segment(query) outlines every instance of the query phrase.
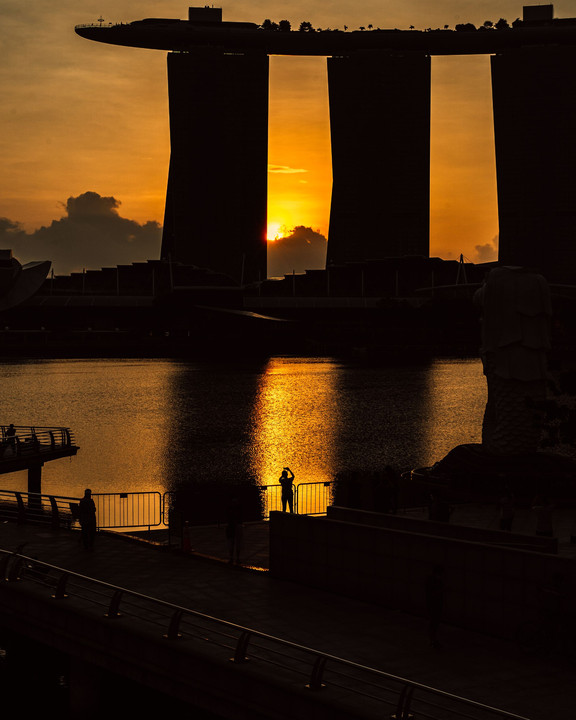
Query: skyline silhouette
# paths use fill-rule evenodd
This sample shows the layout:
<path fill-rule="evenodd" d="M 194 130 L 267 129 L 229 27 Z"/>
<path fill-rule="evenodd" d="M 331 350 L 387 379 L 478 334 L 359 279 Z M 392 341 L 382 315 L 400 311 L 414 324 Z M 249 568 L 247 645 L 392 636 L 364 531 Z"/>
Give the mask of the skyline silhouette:
<path fill-rule="evenodd" d="M 30 232 L 58 218 L 59 203 L 90 190 L 122 201 L 122 215 L 143 225 L 149 221 L 162 224 L 168 159 L 167 97 L 164 53 L 92 45 L 73 35 L 74 24 L 98 20 L 88 3 L 63 3 L 58 9 L 29 11 L 11 2 L 4 5 L 4 15 L 13 18 L 0 80 L 5 101 L 0 117 L 8 141 L 0 150 L 7 171 L 0 183 L 0 214 Z M 431 230 L 431 254 L 456 258 L 460 251 L 474 260 L 475 248 L 492 244 L 497 234 L 494 161 L 486 151 L 491 132 L 488 59 L 472 57 L 453 59 L 433 58 Z M 331 176 L 324 61 L 313 58 L 271 58 L 271 84 L 269 168 L 269 221 L 290 228 L 302 225 L 327 234 Z M 373 26 L 426 29 L 467 20 L 478 24 L 504 16 L 511 21 L 523 13 L 521 4 L 509 2 L 483 4 L 482 8 L 469 8 L 464 19 L 455 2 L 424 3 L 415 0 L 396 8 L 368 2 L 361 6 L 320 2 L 312 9 L 299 1 L 286 5 L 267 3 L 265 10 L 246 1 L 223 7 L 226 19 L 261 22 L 268 16 L 277 21 L 287 16 L 293 26 L 307 19 L 316 27 Z M 129 21 L 159 13 L 155 3 L 122 2 L 122 6 L 106 1 L 98 7 L 106 21 Z M 163 3 L 162 15 L 183 18 L 187 8 L 181 2 Z M 556 15 L 570 15 L 569 2 L 556 2 Z M 34 112 L 30 108 L 30 97 L 34 97 Z"/>

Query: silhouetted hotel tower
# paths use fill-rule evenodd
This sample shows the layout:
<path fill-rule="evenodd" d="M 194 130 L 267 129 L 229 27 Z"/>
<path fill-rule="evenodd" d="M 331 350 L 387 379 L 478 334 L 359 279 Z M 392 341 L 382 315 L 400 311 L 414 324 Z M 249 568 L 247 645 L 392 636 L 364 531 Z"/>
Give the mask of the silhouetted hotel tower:
<path fill-rule="evenodd" d="M 491 56 L 499 221 L 499 261 L 505 264 L 520 264 L 534 266 L 556 281 L 576 283 L 576 45 L 549 45 L 536 47 L 523 47 Z M 552 22 L 552 5 L 539 8 L 536 17 L 543 22 Z M 524 19 L 529 18 L 537 8 L 524 8 Z"/>
<path fill-rule="evenodd" d="M 429 56 L 418 54 L 401 56 L 379 51 L 328 58 L 328 73 L 333 181 L 327 259 L 327 265 L 347 262 L 413 255 L 429 256 L 430 93 L 431 63 Z"/>
<path fill-rule="evenodd" d="M 176 51 L 168 54 L 171 153 L 161 258 L 210 268 L 245 283 L 266 278 L 268 67 L 269 54 L 328 56 L 328 71 L 333 178 L 327 261 L 331 264 L 413 255 L 429 256 L 430 55 L 491 54 L 501 263 L 536 266 L 554 280 L 575 282 L 576 264 L 576 19 L 553 19 L 553 5 L 524 7 L 524 20 L 512 29 L 460 31 L 277 32 L 263 30 L 253 23 L 223 22 L 220 8 L 190 8 L 188 21 L 156 18 L 108 27 L 77 26 L 78 34 L 101 42 Z"/>
<path fill-rule="evenodd" d="M 171 151 L 162 243 L 162 258 L 216 270 L 244 282 L 266 279 L 268 99 L 269 57 L 264 53 L 226 54 L 219 49 L 204 46 L 195 51 L 168 54 L 168 73 Z M 214 8 L 189 8 L 190 18 L 221 23 L 221 10 Z"/>

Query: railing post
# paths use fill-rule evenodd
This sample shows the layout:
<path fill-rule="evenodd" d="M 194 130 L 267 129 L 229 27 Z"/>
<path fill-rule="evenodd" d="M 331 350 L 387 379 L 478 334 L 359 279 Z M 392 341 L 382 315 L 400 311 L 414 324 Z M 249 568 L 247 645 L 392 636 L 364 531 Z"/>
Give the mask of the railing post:
<path fill-rule="evenodd" d="M 395 713 L 390 716 L 390 720 L 413 720 L 414 716 L 410 711 L 410 706 L 414 688 L 410 686 L 404 686 L 400 695 Z"/>
<path fill-rule="evenodd" d="M 64 599 L 68 597 L 65 591 L 67 582 L 69 575 L 68 573 L 63 573 L 60 577 L 57 583 L 54 594 L 53 593 L 52 598 L 57 599 Z"/>
<path fill-rule="evenodd" d="M 299 484 L 296 484 L 294 490 L 294 510 L 295 514 L 300 514 L 299 507 Z"/>
<path fill-rule="evenodd" d="M 19 557 L 15 557 L 14 562 L 9 565 L 8 568 L 5 579 L 9 582 L 14 582 L 20 580 L 20 572 L 22 568 L 23 564 L 23 558 Z"/>
<path fill-rule="evenodd" d="M 182 637 L 181 633 L 179 633 L 179 627 L 183 612 L 182 610 L 176 610 L 172 615 L 167 633 L 163 637 L 167 639 L 173 640 L 178 639 Z"/>
<path fill-rule="evenodd" d="M 122 597 L 122 590 L 116 590 L 111 600 L 108 611 L 104 616 L 110 619 L 116 618 L 121 616 L 121 613 L 119 611 L 119 607 Z"/>
<path fill-rule="evenodd" d="M 243 631 L 240 636 L 238 640 L 235 653 L 234 658 L 231 658 L 231 661 L 237 663 L 243 663 L 249 661 L 249 659 L 246 655 L 251 633 L 247 631 Z"/>
<path fill-rule="evenodd" d="M 15 495 L 18 507 L 17 520 L 18 524 L 24 524 L 26 521 L 26 511 L 22 497 L 20 492 L 15 492 Z"/>
<path fill-rule="evenodd" d="M 49 496 L 49 500 L 51 507 L 51 525 L 53 530 L 59 529 L 59 510 L 57 502 L 53 496 Z"/>
<path fill-rule="evenodd" d="M 309 682 L 305 687 L 313 691 L 317 691 L 326 686 L 322 682 L 322 678 L 327 660 L 325 656 L 321 655 L 317 657 L 313 667 Z"/>

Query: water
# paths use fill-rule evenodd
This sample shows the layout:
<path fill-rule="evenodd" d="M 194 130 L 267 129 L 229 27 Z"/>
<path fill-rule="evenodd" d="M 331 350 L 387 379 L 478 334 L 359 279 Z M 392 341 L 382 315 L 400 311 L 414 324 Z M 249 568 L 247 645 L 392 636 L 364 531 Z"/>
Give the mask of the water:
<path fill-rule="evenodd" d="M 260 364 L 182 362 L 174 360 L 37 360 L 0 363 L 1 424 L 70 426 L 80 447 L 77 457 L 47 463 L 43 470 L 42 492 L 68 496 L 80 496 L 86 486 L 97 492 L 169 491 L 192 480 L 254 480 L 263 485 L 276 483 L 283 466 L 290 466 L 299 482 L 330 481 L 339 470 L 381 470 L 387 463 L 401 469 L 430 465 L 460 443 L 479 442 L 486 389 L 479 360 L 435 360 L 423 365 L 403 367 L 371 367 L 342 362 L 331 358 L 273 358 Z M 4 476 L 0 481 L 4 489 L 27 490 L 27 474 L 23 472 Z"/>

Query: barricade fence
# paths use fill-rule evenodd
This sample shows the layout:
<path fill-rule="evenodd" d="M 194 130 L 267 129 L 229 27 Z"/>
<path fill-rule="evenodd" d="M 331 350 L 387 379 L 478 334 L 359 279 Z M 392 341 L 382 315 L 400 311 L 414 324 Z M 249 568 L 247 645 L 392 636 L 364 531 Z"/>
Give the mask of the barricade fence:
<path fill-rule="evenodd" d="M 27 492 L 12 490 L 0 490 L 0 518 L 17 522 L 49 525 L 54 528 L 79 529 L 79 508 L 80 498 Z M 93 493 L 92 497 L 96 507 L 96 520 L 98 529 L 147 528 L 157 527 L 163 525 L 162 493 L 150 491 L 129 493 Z"/>
<path fill-rule="evenodd" d="M 325 482 L 311 482 L 294 484 L 293 499 L 293 512 L 308 515 L 325 515 L 327 506 L 331 503 L 332 499 L 333 484 L 330 480 Z M 271 512 L 284 510 L 282 499 L 282 489 L 280 484 L 257 486 L 261 493 L 261 519 L 268 520 Z M 163 520 L 167 526 L 169 522 L 171 509 L 175 507 L 178 495 L 177 491 L 168 491 L 163 494 L 162 509 Z M 223 502 L 217 514 L 212 518 L 207 518 L 206 524 L 225 522 L 225 502 Z M 285 508 L 289 512 L 289 505 L 286 501 Z"/>
<path fill-rule="evenodd" d="M 148 491 L 150 492 L 104 493 L 93 493 L 92 497 L 95 503 L 97 512 L 97 524 L 100 529 L 145 528 L 160 527 L 164 521 L 162 496 L 160 492 Z"/>
<path fill-rule="evenodd" d="M 97 509 L 97 525 L 99 529 L 149 529 L 169 526 L 171 511 L 179 494 L 175 491 L 168 491 L 163 494 L 157 491 L 118 493 L 91 493 Z M 74 526 L 77 516 L 79 498 L 32 493 L 10 490 L 0 490 L 0 503 L 3 515 L 19 521 L 54 522 L 67 527 Z M 293 512 L 306 515 L 326 515 L 327 507 L 333 502 L 334 481 L 294 483 L 293 500 Z M 278 484 L 260 486 L 262 519 L 268 520 L 271 512 L 284 510 L 282 499 L 282 487 Z M 214 517 L 206 518 L 205 524 L 221 523 L 225 521 L 225 502 Z M 60 518 L 54 520 L 57 512 Z M 290 509 L 286 502 L 286 512 Z"/>
<path fill-rule="evenodd" d="M 71 612 L 76 598 L 81 598 L 83 613 L 92 611 L 121 623 L 124 616 L 139 624 L 143 632 L 153 633 L 175 643 L 184 639 L 194 639 L 194 645 L 185 643 L 178 648 L 185 653 L 192 646 L 199 653 L 204 646 L 221 653 L 222 662 L 244 665 L 243 673 L 260 672 L 264 668 L 273 668 L 275 682 L 287 682 L 297 692 L 298 686 L 305 687 L 311 692 L 323 692 L 328 702 L 337 702 L 341 708 L 349 708 L 351 717 L 355 716 L 361 704 L 363 717 L 427 720 L 530 720 L 525 717 L 505 711 L 330 654 L 239 625 L 121 587 L 106 583 L 15 552 L 0 550 L 0 583 L 4 583 L 4 592 L 8 592 L 10 583 L 18 581 L 34 583 L 45 588 L 50 603 L 65 600 Z"/>

